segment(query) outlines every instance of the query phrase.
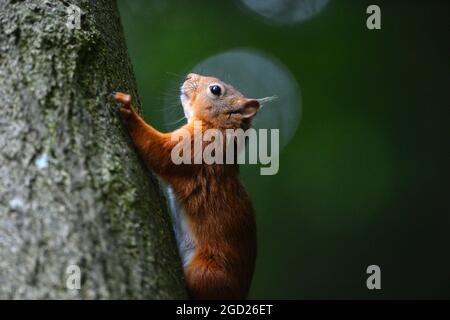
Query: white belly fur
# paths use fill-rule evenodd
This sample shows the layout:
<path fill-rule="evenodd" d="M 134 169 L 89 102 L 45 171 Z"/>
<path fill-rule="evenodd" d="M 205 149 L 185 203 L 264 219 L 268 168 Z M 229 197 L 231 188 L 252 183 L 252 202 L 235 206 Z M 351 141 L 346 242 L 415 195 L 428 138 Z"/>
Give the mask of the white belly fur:
<path fill-rule="evenodd" d="M 173 226 L 174 231 L 177 243 L 179 253 L 181 257 L 184 269 L 188 266 L 192 259 L 196 246 L 195 242 L 192 237 L 188 226 L 186 222 L 185 214 L 184 210 L 180 205 L 177 200 L 171 187 L 167 185 L 166 192 L 169 204 Z"/>

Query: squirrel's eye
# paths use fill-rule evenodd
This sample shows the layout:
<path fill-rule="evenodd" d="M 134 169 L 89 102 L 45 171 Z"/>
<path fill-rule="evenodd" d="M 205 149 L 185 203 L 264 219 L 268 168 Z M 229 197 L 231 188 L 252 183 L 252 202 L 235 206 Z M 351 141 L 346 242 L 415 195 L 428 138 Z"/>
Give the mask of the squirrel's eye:
<path fill-rule="evenodd" d="M 220 96 L 221 92 L 221 88 L 217 85 L 212 85 L 211 87 L 210 85 L 210 89 L 209 87 L 211 93 L 216 96 Z"/>

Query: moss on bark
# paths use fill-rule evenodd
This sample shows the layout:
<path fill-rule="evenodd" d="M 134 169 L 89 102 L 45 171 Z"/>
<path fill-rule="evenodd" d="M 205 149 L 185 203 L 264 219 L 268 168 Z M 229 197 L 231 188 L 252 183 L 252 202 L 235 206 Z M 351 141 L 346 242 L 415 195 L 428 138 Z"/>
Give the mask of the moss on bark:
<path fill-rule="evenodd" d="M 127 52 L 115 1 L 0 0 L 0 95 L 1 99 L 0 140 L 0 298 L 90 298 L 97 299 L 118 298 L 185 298 L 185 291 L 180 262 L 177 252 L 164 197 L 157 179 L 145 170 L 137 155 L 108 95 L 111 91 L 119 90 L 131 93 L 138 106 L 139 102 L 134 76 Z M 74 263 L 81 268 L 81 290 L 69 290 L 66 286 L 66 268 Z M 74 3 L 82 9 L 81 28 L 70 30 L 67 25 L 67 3 Z"/>

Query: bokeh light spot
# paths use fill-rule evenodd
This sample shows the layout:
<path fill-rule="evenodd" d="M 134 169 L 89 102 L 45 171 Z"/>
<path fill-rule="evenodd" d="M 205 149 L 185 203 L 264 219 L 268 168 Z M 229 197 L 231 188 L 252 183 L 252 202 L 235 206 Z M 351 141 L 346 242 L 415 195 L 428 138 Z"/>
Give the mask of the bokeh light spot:
<path fill-rule="evenodd" d="M 241 0 L 246 7 L 253 12 L 273 22 L 280 24 L 284 24 L 295 23 L 307 20 L 320 12 L 327 4 L 329 0 Z"/>
<path fill-rule="evenodd" d="M 301 118 L 301 95 L 299 86 L 287 68 L 274 58 L 252 49 L 234 49 L 209 57 L 192 68 L 192 72 L 216 77 L 232 85 L 247 97 L 254 98 L 259 98 L 276 95 L 277 99 L 265 105 L 258 113 L 253 124 L 256 129 L 280 129 L 280 148 L 284 147 L 292 137 L 297 129 Z M 166 123 L 173 123 L 183 115 L 181 107 L 174 113 L 172 108 L 168 106 L 164 115 Z M 168 100 L 167 104 L 172 103 Z"/>

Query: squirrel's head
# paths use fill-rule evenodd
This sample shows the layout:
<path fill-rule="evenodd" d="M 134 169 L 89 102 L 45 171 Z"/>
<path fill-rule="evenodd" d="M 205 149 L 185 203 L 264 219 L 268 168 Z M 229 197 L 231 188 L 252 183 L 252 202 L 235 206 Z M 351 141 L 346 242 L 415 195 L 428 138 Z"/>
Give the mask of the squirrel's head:
<path fill-rule="evenodd" d="M 190 73 L 187 76 L 181 88 L 181 93 L 180 97 L 185 115 L 189 122 L 196 119 L 206 121 L 217 128 L 248 128 L 253 118 L 260 108 L 262 102 L 266 102 L 274 98 L 250 99 L 245 97 L 231 85 L 227 84 L 216 78 Z"/>

